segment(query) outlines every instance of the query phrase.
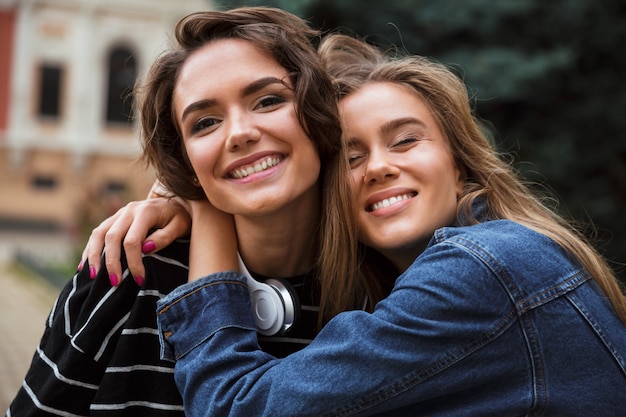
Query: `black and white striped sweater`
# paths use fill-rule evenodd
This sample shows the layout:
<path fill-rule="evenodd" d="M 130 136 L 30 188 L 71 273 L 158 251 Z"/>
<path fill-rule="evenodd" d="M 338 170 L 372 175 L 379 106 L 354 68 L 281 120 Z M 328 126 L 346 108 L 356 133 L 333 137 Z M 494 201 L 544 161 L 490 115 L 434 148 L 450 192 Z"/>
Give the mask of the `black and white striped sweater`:
<path fill-rule="evenodd" d="M 189 244 L 188 240 L 179 240 L 157 253 L 144 256 L 146 278 L 143 287 L 139 288 L 125 269 L 122 284 L 112 289 L 104 267 L 92 281 L 86 268 L 76 274 L 63 288 L 47 320 L 45 331 L 21 388 L 6 413 L 6 417 L 39 416 L 155 416 L 184 416 L 182 399 L 175 385 L 173 375 L 173 363 L 161 360 L 156 319 L 156 301 L 178 286 L 187 282 Z M 300 299 L 301 311 L 293 330 L 286 335 L 260 338 L 260 344 L 264 350 L 279 358 L 305 347 L 314 337 L 318 308 L 313 296 L 311 275 L 289 279 Z"/>

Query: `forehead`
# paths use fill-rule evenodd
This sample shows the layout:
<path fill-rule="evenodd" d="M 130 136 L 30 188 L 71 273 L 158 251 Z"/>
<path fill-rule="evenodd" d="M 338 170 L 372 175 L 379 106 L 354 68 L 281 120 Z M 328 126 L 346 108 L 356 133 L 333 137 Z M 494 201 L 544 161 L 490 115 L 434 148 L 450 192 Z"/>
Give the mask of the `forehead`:
<path fill-rule="evenodd" d="M 405 85 L 388 82 L 372 82 L 367 84 L 343 98 L 339 103 L 340 112 L 344 129 L 348 133 L 361 130 L 378 131 L 392 120 L 412 118 L 416 119 L 430 129 L 439 130 L 438 126 L 430 108 L 417 92 Z"/>
<path fill-rule="evenodd" d="M 397 108 L 408 107 L 425 107 L 426 105 L 418 94 L 408 86 L 393 82 L 376 81 L 367 83 L 350 93 L 340 100 L 339 104 L 343 111 L 349 111 L 358 109 L 365 105 L 379 103 L 381 108 L 392 106 Z"/>
<path fill-rule="evenodd" d="M 185 68 L 202 62 L 211 63 L 221 63 L 226 64 L 240 60 L 247 57 L 251 60 L 261 59 L 262 62 L 268 60 L 278 64 L 272 55 L 265 49 L 250 41 L 238 38 L 225 38 L 221 39 L 215 39 L 208 42 L 193 52 L 183 65 L 183 73 Z"/>
<path fill-rule="evenodd" d="M 175 85 L 174 98 L 175 107 L 179 110 L 181 105 L 186 102 L 191 102 L 207 94 L 213 94 L 218 95 L 224 93 L 233 94 L 232 88 L 240 88 L 246 84 L 263 77 L 272 76 L 279 78 L 286 78 L 287 70 L 283 67 L 267 52 L 249 41 L 238 39 L 218 39 L 210 42 L 192 53 L 182 66 Z"/>

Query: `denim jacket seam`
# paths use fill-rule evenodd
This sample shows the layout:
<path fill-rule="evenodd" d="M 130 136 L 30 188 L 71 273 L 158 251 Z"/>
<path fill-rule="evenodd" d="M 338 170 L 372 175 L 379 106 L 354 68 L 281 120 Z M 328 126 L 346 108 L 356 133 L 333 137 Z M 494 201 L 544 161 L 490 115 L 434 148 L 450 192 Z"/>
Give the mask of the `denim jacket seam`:
<path fill-rule="evenodd" d="M 233 325 L 222 325 L 222 326 L 215 328 L 211 333 L 206 335 L 206 337 L 199 339 L 197 343 L 191 346 L 183 352 L 175 353 L 173 358 L 177 361 L 178 360 L 200 346 L 205 343 L 205 341 L 209 339 L 219 331 L 228 328 L 238 328 L 252 331 L 257 329 L 243 326 Z"/>
<path fill-rule="evenodd" d="M 456 236 L 448 240 L 448 243 L 460 247 L 480 260 L 481 263 L 491 271 L 496 280 L 501 283 L 513 304 L 522 298 L 521 293 L 518 287 L 515 283 L 507 268 L 504 267 L 498 259 L 494 257 L 492 253 L 488 250 L 474 241 L 465 238 L 461 236 Z"/>
<path fill-rule="evenodd" d="M 221 280 L 217 281 L 213 281 L 194 288 L 168 303 L 158 310 L 157 315 L 161 315 L 168 311 L 172 307 L 190 296 L 204 289 L 220 284 L 232 284 L 245 286 L 247 285 L 243 283 L 235 280 Z"/>
<path fill-rule="evenodd" d="M 586 322 L 591 326 L 596 334 L 619 365 L 623 373 L 626 375 L 626 359 L 620 355 L 607 334 L 604 331 L 594 318 L 592 314 L 586 309 L 583 303 L 578 301 L 578 298 L 575 293 L 565 295 L 565 297 L 581 315 Z"/>
<path fill-rule="evenodd" d="M 345 407 L 334 412 L 325 414 L 329 416 L 348 416 L 369 409 L 403 393 L 431 378 L 435 376 L 488 345 L 507 331 L 518 319 L 515 309 L 512 308 L 507 314 L 503 315 L 490 332 L 485 333 L 479 337 L 472 340 L 463 346 L 450 351 L 443 357 L 430 366 L 408 374 L 398 382 L 388 385 L 374 393 L 367 399 L 361 399 L 361 403 Z"/>
<path fill-rule="evenodd" d="M 524 310 L 519 309 L 522 302 L 522 293 L 509 272 L 488 249 L 474 241 L 460 236 L 455 236 L 446 240 L 447 242 L 456 245 L 466 250 L 482 262 L 492 273 L 504 288 L 514 306 L 515 315 L 518 319 L 525 338 L 528 351 L 533 363 L 533 384 L 532 388 L 534 395 L 534 405 L 533 409 L 536 415 L 540 415 L 547 402 L 545 384 L 545 373 L 542 359 L 535 332 L 532 329 L 532 324 L 527 314 L 528 309 Z M 577 277 L 575 275 L 572 280 Z"/>
<path fill-rule="evenodd" d="M 574 290 L 591 279 L 590 276 L 583 271 L 577 271 L 571 276 L 563 280 L 556 285 L 544 289 L 540 292 L 536 293 L 531 296 L 519 301 L 517 304 L 520 314 L 523 314 L 527 312 L 562 296 Z"/>
<path fill-rule="evenodd" d="M 520 324 L 522 332 L 526 341 L 526 345 L 531 362 L 532 378 L 533 405 L 532 409 L 533 413 L 528 415 L 540 415 L 547 404 L 547 393 L 545 375 L 545 367 L 543 358 L 540 347 L 539 338 L 530 318 L 529 314 L 520 314 Z"/>

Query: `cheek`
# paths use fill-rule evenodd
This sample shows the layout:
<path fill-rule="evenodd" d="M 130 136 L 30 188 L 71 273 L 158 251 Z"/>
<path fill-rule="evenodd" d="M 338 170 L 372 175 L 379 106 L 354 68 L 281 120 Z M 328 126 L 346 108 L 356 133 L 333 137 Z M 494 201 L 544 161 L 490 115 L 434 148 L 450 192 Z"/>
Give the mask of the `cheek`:
<path fill-rule="evenodd" d="M 199 179 L 208 175 L 211 175 L 213 166 L 215 165 L 216 155 L 215 150 L 208 146 L 203 146 L 199 143 L 195 143 L 191 144 L 186 144 L 186 152 L 193 169 Z"/>
<path fill-rule="evenodd" d="M 302 133 L 302 137 L 301 142 L 294 144 L 296 160 L 298 165 L 297 166 L 299 171 L 298 176 L 307 182 L 317 183 L 321 173 L 321 159 L 313 143 Z"/>
<path fill-rule="evenodd" d="M 352 213 L 356 216 L 359 223 L 362 222 L 361 217 L 367 214 L 363 209 L 363 198 L 361 195 L 363 182 L 363 178 L 360 174 L 352 172 L 352 173 L 348 179 L 348 187 L 347 191 L 349 192 L 348 198 L 350 202 L 351 206 Z M 362 224 L 359 224 L 358 227 L 362 227 Z"/>
<path fill-rule="evenodd" d="M 360 174 L 358 170 L 351 170 L 349 187 L 351 192 L 354 197 L 357 193 L 363 177 L 362 174 Z"/>

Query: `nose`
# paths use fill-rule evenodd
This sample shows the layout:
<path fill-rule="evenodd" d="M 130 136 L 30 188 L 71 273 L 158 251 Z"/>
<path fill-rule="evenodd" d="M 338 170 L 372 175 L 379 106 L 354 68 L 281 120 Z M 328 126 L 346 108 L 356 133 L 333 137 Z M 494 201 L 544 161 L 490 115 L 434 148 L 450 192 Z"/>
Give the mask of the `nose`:
<path fill-rule="evenodd" d="M 227 125 L 227 129 L 226 148 L 230 151 L 238 150 L 247 145 L 258 141 L 262 134 L 255 124 L 253 116 L 245 113 L 246 112 L 238 112 L 234 114 L 226 121 Z"/>
<path fill-rule="evenodd" d="M 390 179 L 397 178 L 401 170 L 397 166 L 393 164 L 390 155 L 383 151 L 373 151 L 375 152 L 370 152 L 365 170 L 365 173 L 363 177 L 365 184 L 370 185 L 386 181 Z"/>

